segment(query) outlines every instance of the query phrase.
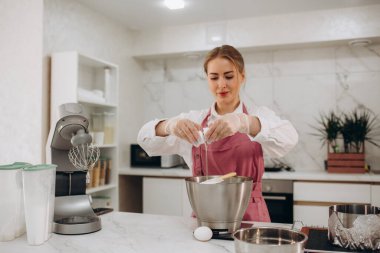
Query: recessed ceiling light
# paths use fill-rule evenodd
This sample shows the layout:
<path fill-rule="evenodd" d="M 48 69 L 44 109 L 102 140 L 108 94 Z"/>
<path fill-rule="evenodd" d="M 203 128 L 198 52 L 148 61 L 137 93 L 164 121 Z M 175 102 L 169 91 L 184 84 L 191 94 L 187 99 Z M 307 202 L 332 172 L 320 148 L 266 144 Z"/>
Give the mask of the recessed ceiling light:
<path fill-rule="evenodd" d="M 179 9 L 185 8 L 184 7 L 185 4 L 183 0 L 165 0 L 165 2 L 164 2 L 167 7 L 172 10 Z"/>
<path fill-rule="evenodd" d="M 220 36 L 212 36 L 211 39 L 211 41 L 215 42 L 219 42 L 222 41 L 222 37 Z"/>
<path fill-rule="evenodd" d="M 354 47 L 364 47 L 368 46 L 372 43 L 371 40 L 367 39 L 356 39 L 358 40 L 353 40 L 348 42 L 349 46 Z"/>

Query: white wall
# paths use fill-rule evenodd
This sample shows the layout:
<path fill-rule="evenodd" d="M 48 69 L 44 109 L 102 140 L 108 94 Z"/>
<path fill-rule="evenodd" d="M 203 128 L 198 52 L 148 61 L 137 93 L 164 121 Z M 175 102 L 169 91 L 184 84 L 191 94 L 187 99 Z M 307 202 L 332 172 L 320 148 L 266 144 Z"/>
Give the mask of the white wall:
<path fill-rule="evenodd" d="M 316 125 L 320 113 L 332 110 L 350 112 L 356 107 L 367 108 L 373 113 L 380 116 L 380 44 L 374 44 L 368 47 L 351 48 L 345 43 L 336 43 L 340 39 L 349 40 L 366 35 L 380 38 L 380 5 L 375 6 L 283 15 L 241 20 L 227 21 L 227 42 L 238 47 L 257 49 L 244 51 L 248 78 L 242 97 L 249 106 L 255 104 L 268 106 L 282 117 L 288 119 L 293 123 L 300 135 L 299 144 L 282 160 L 297 170 L 323 170 L 327 152 L 326 146 L 321 147 L 320 138 L 311 134 L 317 132 L 311 127 Z M 178 52 L 199 51 L 216 45 L 207 44 L 205 37 L 205 24 L 166 28 L 155 33 L 141 32 L 138 37 L 138 52 L 146 52 L 139 55 L 144 63 L 144 87 L 145 121 L 155 118 L 169 117 L 189 110 L 208 108 L 213 100 L 209 93 L 203 71 L 203 57 L 196 59 L 187 57 Z M 380 170 L 380 150 L 369 144 L 366 147 L 366 159 L 373 169 Z M 290 49 L 282 46 L 264 50 L 258 48 L 266 43 L 271 44 L 293 45 Z M 309 47 L 300 46 L 297 42 L 309 42 Z M 322 41 L 334 43 L 319 43 Z M 193 31 L 194 37 L 189 36 Z M 183 43 L 184 38 L 189 39 Z"/>
<path fill-rule="evenodd" d="M 327 112 L 331 110 L 351 112 L 355 107 L 362 107 L 367 108 L 375 114 L 380 115 L 380 45 L 373 45 L 367 48 L 351 48 L 347 46 L 325 47 L 319 47 L 303 49 L 279 50 L 247 53 L 243 53 L 245 60 L 247 76 L 246 88 L 242 91 L 242 97 L 248 105 L 257 104 L 267 106 L 273 110 L 280 116 L 291 121 L 300 135 L 299 144 L 283 160 L 298 170 L 323 170 L 323 161 L 326 157 L 327 151 L 326 147 L 321 147 L 320 138 L 311 134 L 317 132 L 311 127 L 316 125 L 320 112 Z M 192 110 L 208 108 L 213 100 L 209 92 L 206 80 L 202 71 L 202 57 L 197 60 L 181 57 L 162 60 L 145 60 L 144 87 L 145 121 L 156 118 L 168 117 Z M 369 144 L 365 146 L 367 162 L 375 169 L 380 169 L 380 160 L 379 149 Z"/>
<path fill-rule="evenodd" d="M 54 52 L 74 50 L 86 55 L 101 59 L 119 65 L 119 86 L 120 124 L 119 128 L 120 162 L 123 167 L 129 164 L 129 143 L 135 143 L 138 130 L 142 123 L 142 117 L 140 113 L 142 102 L 140 95 L 142 91 L 140 76 L 141 71 L 139 66 L 132 57 L 132 45 L 133 33 L 118 23 L 113 21 L 81 4 L 76 1 L 68 0 L 44 0 L 45 13 L 44 22 L 44 53 L 46 68 L 49 69 L 49 56 Z M 45 74 L 46 82 L 48 82 L 48 74 Z M 50 108 L 53 110 L 57 108 Z"/>
<path fill-rule="evenodd" d="M 1 58 L 0 93 L 1 126 L 0 163 L 7 163 L 15 161 L 42 162 L 44 157 L 44 148 L 48 131 L 49 55 L 57 51 L 74 50 L 118 64 L 120 68 L 120 138 L 119 142 L 121 149 L 120 160 L 122 166 L 129 164 L 129 143 L 135 142 L 137 133 L 143 122 L 154 117 L 169 116 L 182 111 L 207 107 L 213 99 L 204 91 L 205 82 L 201 68 L 203 59 L 172 58 L 146 61 L 140 66 L 131 56 L 208 50 L 216 45 L 207 42 L 207 31 L 214 24 L 199 24 L 144 31 L 136 35 L 116 22 L 72 0 L 21 0 L 17 1 L 3 0 L 0 7 L 0 54 Z M 298 169 L 322 169 L 324 150 L 319 148 L 320 143 L 309 135 L 309 126 L 319 110 L 331 108 L 350 108 L 360 104 L 379 114 L 380 105 L 377 98 L 379 93 L 379 46 L 352 49 L 345 46 L 323 47 L 315 45 L 311 48 L 273 49 L 265 51 L 244 53 L 247 63 L 249 77 L 246 93 L 248 101 L 266 105 L 293 121 L 301 135 L 300 144 L 287 159 Z M 215 24 L 224 26 L 226 42 L 241 47 L 254 47 L 301 42 L 336 40 L 360 37 L 380 37 L 380 5 L 366 7 L 349 8 L 341 10 L 322 11 L 218 22 Z M 378 150 L 368 148 L 368 158 L 370 162 L 374 161 L 377 168 L 380 164 Z M 328 100 L 320 107 L 315 101 L 324 101 Z M 307 108 L 307 114 L 301 113 L 301 108 Z M 171 97 L 182 98 L 179 102 Z M 198 100 L 198 94 L 205 94 Z M 140 96 L 144 89 L 145 95 Z"/>
<path fill-rule="evenodd" d="M 353 38 L 372 37 L 379 37 L 380 23 L 380 4 L 367 6 L 338 9 L 313 11 L 278 15 L 231 20 L 209 23 L 202 23 L 183 26 L 175 26 L 146 30 L 142 31 L 137 34 L 136 55 L 141 56 L 146 56 L 160 54 L 166 54 L 181 53 L 191 51 L 204 51 L 213 48 L 216 44 L 209 40 L 212 35 L 219 35 L 224 39 L 224 43 L 231 44 L 240 48 L 267 48 L 270 46 L 279 46 L 319 42 L 317 43 L 335 42 Z"/>
<path fill-rule="evenodd" d="M 43 161 L 44 134 L 45 130 L 43 126 L 46 119 L 43 110 L 47 99 L 42 97 L 42 59 L 43 7 L 43 0 L 2 0 L 0 6 L 0 67 L 1 71 L 0 78 L 0 110 L 1 114 L 0 119 L 0 164 L 11 163 L 17 161 L 21 161 L 33 163 L 39 163 Z"/>

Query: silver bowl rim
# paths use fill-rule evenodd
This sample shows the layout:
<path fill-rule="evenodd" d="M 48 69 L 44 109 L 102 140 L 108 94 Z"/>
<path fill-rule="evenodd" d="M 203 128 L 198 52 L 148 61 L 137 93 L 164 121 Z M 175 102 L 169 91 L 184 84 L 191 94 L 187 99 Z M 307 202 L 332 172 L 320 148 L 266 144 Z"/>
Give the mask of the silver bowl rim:
<path fill-rule="evenodd" d="M 370 204 L 351 203 L 347 203 L 345 204 L 337 204 L 329 206 L 329 212 L 333 213 L 337 213 L 351 215 L 367 215 L 369 214 L 380 215 L 380 207 Z M 361 214 L 361 213 L 348 212 L 344 212 L 340 210 L 333 210 L 342 207 L 342 208 L 347 207 L 351 207 L 349 206 L 356 207 L 354 206 L 360 207 L 364 207 L 368 208 L 369 211 L 373 211 L 375 213 L 365 213 Z"/>
<path fill-rule="evenodd" d="M 232 178 L 239 178 L 246 179 L 246 180 L 239 182 L 229 182 L 227 181 L 224 183 L 229 184 L 233 184 L 242 183 L 251 182 L 255 183 L 252 177 L 244 176 L 235 176 Z M 203 177 L 207 177 L 206 176 L 190 176 L 192 177 L 187 177 L 186 176 L 185 181 L 191 183 L 195 183 L 200 184 L 200 182 L 197 182 L 191 179 Z M 221 176 L 222 175 L 209 175 L 208 177 L 213 178 Z M 209 184 L 202 184 L 206 186 Z"/>
<path fill-rule="evenodd" d="M 275 229 L 284 230 L 293 233 L 301 234 L 305 238 L 301 241 L 293 243 L 296 244 L 300 244 L 304 245 L 308 239 L 308 237 L 304 232 L 295 230 L 293 229 L 286 228 L 273 226 L 256 226 L 258 227 L 242 228 L 237 230 L 233 232 L 232 236 L 234 240 L 245 243 L 255 245 L 260 245 L 258 244 L 254 244 L 240 239 L 235 236 L 235 234 L 239 232 L 243 232 L 247 230 L 258 229 Z M 284 246 L 285 245 L 265 244 L 265 246 L 272 247 Z M 292 245 L 294 244 L 289 244 Z"/>

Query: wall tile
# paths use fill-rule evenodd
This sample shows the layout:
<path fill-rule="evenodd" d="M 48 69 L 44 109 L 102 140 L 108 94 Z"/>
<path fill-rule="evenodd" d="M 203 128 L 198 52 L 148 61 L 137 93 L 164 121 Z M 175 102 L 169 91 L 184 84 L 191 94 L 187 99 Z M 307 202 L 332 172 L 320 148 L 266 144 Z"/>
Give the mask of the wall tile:
<path fill-rule="evenodd" d="M 256 52 L 243 52 L 246 68 L 246 82 L 241 91 L 241 97 L 249 106 L 260 105 L 269 107 L 281 117 L 291 121 L 299 133 L 299 142 L 295 148 L 281 160 L 297 170 L 324 170 L 324 161 L 327 155 L 327 147 L 323 145 L 319 137 L 315 136 L 317 123 L 320 113 L 326 113 L 332 110 L 352 110 L 358 106 L 367 108 L 376 114 L 380 116 L 380 67 L 379 46 L 374 45 L 368 48 L 333 47 L 309 48 Z M 207 88 L 207 81 L 199 77 L 204 59 L 191 60 L 184 58 L 166 60 L 166 65 L 160 65 L 165 72 L 165 81 L 154 84 L 165 91 L 156 91 L 154 99 L 150 98 L 146 100 L 148 118 L 154 118 L 152 114 L 170 116 L 196 109 L 208 108 L 213 100 Z M 380 162 L 379 149 L 372 146 L 367 145 L 367 161 L 374 168 L 380 169 Z M 153 106 L 148 104 L 159 103 Z"/>
<path fill-rule="evenodd" d="M 327 47 L 329 48 L 310 48 L 300 49 L 286 50 L 274 51 L 273 55 L 274 65 L 274 73 L 278 76 L 296 75 L 315 74 L 320 74 L 335 73 L 334 57 L 333 59 L 334 52 L 333 48 Z"/>
<path fill-rule="evenodd" d="M 368 47 L 339 47 L 335 49 L 336 61 L 336 71 L 340 73 L 363 72 L 380 71 L 380 45 L 373 45 Z"/>

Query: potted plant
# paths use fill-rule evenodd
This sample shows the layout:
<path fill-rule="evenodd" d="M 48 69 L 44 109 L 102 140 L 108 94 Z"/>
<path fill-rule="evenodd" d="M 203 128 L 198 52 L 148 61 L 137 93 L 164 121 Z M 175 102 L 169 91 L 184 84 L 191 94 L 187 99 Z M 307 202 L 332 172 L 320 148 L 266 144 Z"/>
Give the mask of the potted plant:
<path fill-rule="evenodd" d="M 313 128 L 317 130 L 319 134 L 313 134 L 319 136 L 322 142 L 322 146 L 326 144 L 328 148 L 329 153 L 331 149 L 333 153 L 335 153 L 339 151 L 339 149 L 338 140 L 342 123 L 340 117 L 335 114 L 335 112 L 331 111 L 327 114 L 325 114 L 321 113 L 320 118 L 318 121 L 319 126 L 315 127 L 313 125 Z"/>
<path fill-rule="evenodd" d="M 366 141 L 380 148 L 380 145 L 376 141 L 373 136 L 376 125 L 376 117 L 372 117 L 368 110 L 364 110 L 360 111 L 356 110 L 351 114 L 343 114 L 343 123 L 340 131 L 343 137 L 344 143 L 344 153 L 364 153 L 364 147 Z"/>
<path fill-rule="evenodd" d="M 339 116 L 336 113 L 332 112 L 326 115 L 321 115 L 321 119 L 319 121 L 319 127 L 315 128 L 319 131 L 319 136 L 322 137 L 323 143 L 328 143 L 327 170 L 333 173 L 365 173 L 365 142 L 368 142 L 380 148 L 380 146 L 374 137 L 375 131 L 379 127 L 376 123 L 377 118 L 367 110 L 360 110 L 356 109 L 351 113 L 344 113 Z M 343 145 L 343 149 L 339 148 Z"/>

